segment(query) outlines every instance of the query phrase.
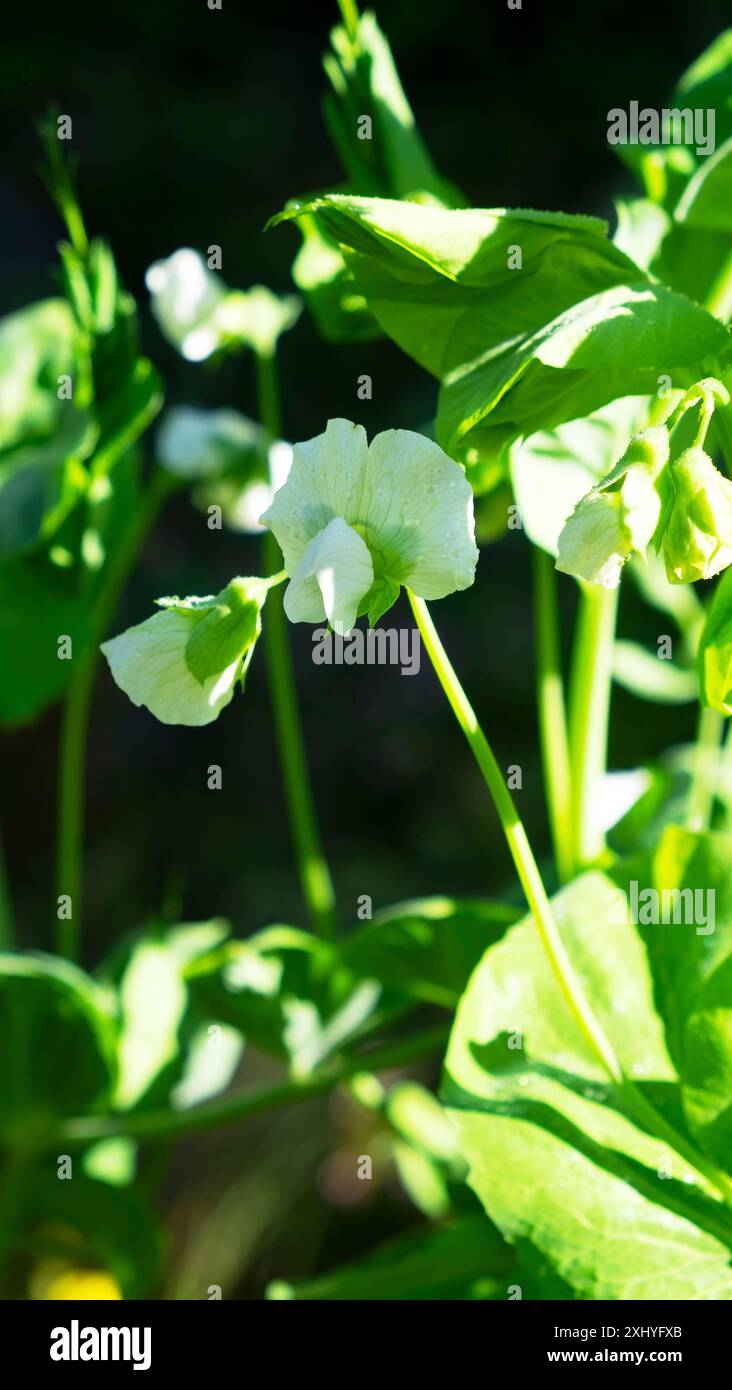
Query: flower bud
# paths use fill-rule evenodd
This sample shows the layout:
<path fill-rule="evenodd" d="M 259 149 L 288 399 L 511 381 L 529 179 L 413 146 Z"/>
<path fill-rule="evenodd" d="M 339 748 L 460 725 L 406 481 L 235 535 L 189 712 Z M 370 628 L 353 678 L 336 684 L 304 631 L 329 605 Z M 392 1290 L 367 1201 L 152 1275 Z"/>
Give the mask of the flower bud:
<path fill-rule="evenodd" d="M 661 499 L 657 481 L 667 462 L 669 449 L 668 436 L 665 427 L 654 427 L 632 437 L 623 456 L 599 484 L 581 499 L 568 519 L 559 537 L 557 569 L 603 587 L 614 588 L 619 584 L 623 566 L 633 553 L 643 555 L 657 527 L 661 512 Z"/>
<path fill-rule="evenodd" d="M 671 495 L 668 519 L 663 535 L 663 548 L 668 580 L 674 584 L 712 578 L 732 562 L 732 484 L 721 474 L 705 451 L 699 447 L 691 447 L 679 456 L 669 469 Z"/>

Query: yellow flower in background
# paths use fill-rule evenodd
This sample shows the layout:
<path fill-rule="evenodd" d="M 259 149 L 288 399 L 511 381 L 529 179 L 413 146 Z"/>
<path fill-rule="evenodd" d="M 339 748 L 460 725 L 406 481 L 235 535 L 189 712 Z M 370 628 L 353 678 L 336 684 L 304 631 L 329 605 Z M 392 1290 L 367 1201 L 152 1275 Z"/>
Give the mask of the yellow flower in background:
<path fill-rule="evenodd" d="M 123 1296 L 118 1282 L 108 1270 L 76 1267 L 61 1259 L 48 1259 L 36 1266 L 29 1279 L 29 1295 L 34 1301 L 51 1300 L 80 1300 L 84 1301 L 99 1300 L 122 1300 Z"/>

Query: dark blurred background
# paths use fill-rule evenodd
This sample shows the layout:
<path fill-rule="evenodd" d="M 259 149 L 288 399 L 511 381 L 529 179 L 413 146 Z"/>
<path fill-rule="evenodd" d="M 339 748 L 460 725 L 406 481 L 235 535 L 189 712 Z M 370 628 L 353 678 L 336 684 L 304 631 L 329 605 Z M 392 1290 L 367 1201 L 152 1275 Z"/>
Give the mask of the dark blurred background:
<path fill-rule="evenodd" d="M 224 281 L 236 288 L 259 282 L 285 293 L 299 237 L 287 226 L 263 234 L 265 220 L 295 194 L 336 184 L 343 176 L 321 120 L 321 57 L 337 4 L 224 2 L 222 11 L 209 11 L 204 0 L 4 1 L 0 66 L 5 152 L 0 175 L 0 314 L 52 293 L 59 222 L 33 169 L 39 154 L 33 123 L 50 99 L 71 115 L 88 230 L 109 238 L 127 286 L 141 303 L 144 347 L 167 379 L 167 402 L 255 410 L 251 361 L 232 359 L 216 373 L 183 362 L 163 341 L 148 311 L 144 274 L 150 262 L 183 246 L 222 245 Z M 612 198 L 633 184 L 605 143 L 607 111 L 635 99 L 660 107 L 680 73 L 729 21 L 727 0 L 645 4 L 525 2 L 515 11 L 503 0 L 394 0 L 374 7 L 392 45 L 408 96 L 437 166 L 478 206 L 528 206 L 612 215 Z M 92 966 L 114 939 L 159 910 L 189 920 L 224 914 L 243 936 L 271 921 L 304 922 L 281 795 L 261 650 L 255 654 L 247 691 L 207 730 L 168 729 L 131 705 L 102 670 L 93 711 L 89 752 L 85 963 Z M 317 668 L 310 662 L 310 629 L 291 629 L 316 797 L 345 927 L 353 922 L 357 895 L 369 893 L 375 908 L 417 893 L 503 893 L 512 881 L 507 852 L 480 781 L 428 665 L 413 679 L 392 668 Z M 522 810 L 540 855 L 549 849 L 537 747 L 529 546 L 519 532 L 483 550 L 474 589 L 436 605 L 434 617 L 504 764 L 523 767 Z M 321 432 L 329 415 L 352 416 L 372 431 L 393 426 L 420 428 L 433 414 L 437 387 L 388 341 L 334 348 L 320 341 L 307 315 L 281 342 L 285 435 L 294 441 Z M 37 727 L 3 737 L 0 809 L 20 930 L 26 943 L 48 948 L 52 939 L 55 770 L 59 713 L 53 709 Z M 160 593 L 215 592 L 235 573 L 258 572 L 258 541 L 211 531 L 181 496 L 160 519 L 115 619 L 115 631 L 148 615 Z M 658 709 L 615 690 L 610 766 L 629 767 L 691 733 L 695 707 Z M 624 593 L 623 633 L 655 641 L 660 621 Z M 355 379 L 366 371 L 374 381 L 373 401 L 358 402 Z M 223 790 L 207 791 L 205 770 L 213 762 L 223 767 Z M 562 586 L 566 630 L 571 624 L 573 585 Z M 390 626 L 410 621 L 404 607 L 388 617 Z"/>

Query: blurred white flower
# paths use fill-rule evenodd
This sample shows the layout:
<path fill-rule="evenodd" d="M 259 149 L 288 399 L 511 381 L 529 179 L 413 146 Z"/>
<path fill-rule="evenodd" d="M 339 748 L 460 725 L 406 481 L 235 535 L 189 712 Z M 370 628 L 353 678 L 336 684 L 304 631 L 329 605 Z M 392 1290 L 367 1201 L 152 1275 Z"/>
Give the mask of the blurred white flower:
<path fill-rule="evenodd" d="M 263 530 L 259 518 L 272 501 L 274 494 L 287 478 L 292 460 L 292 446 L 284 441 L 274 441 L 267 452 L 265 434 L 260 426 L 235 410 L 225 409 L 210 411 L 178 405 L 167 412 L 156 438 L 156 453 L 159 464 L 174 475 L 196 485 L 193 492 L 193 503 L 205 512 L 210 505 L 221 506 L 223 522 L 229 529 L 246 533 L 258 533 Z"/>
<path fill-rule="evenodd" d="M 189 361 L 200 361 L 206 359 L 218 347 L 221 333 L 215 322 L 216 312 L 226 298 L 227 291 L 217 274 L 209 269 L 203 257 L 192 248 L 182 248 L 170 256 L 151 265 L 146 274 L 146 285 L 151 295 L 152 310 L 164 335 Z"/>
<path fill-rule="evenodd" d="M 301 301 L 295 296 L 277 296 L 263 286 L 256 285 L 247 291 L 230 290 L 216 271 L 212 271 L 201 254 L 190 248 L 182 248 L 170 256 L 151 265 L 146 275 L 146 284 L 151 296 L 152 310 L 165 337 L 190 361 L 203 361 L 216 351 L 227 346 L 246 346 L 260 354 L 272 353 L 279 336 L 293 325 L 301 314 Z"/>

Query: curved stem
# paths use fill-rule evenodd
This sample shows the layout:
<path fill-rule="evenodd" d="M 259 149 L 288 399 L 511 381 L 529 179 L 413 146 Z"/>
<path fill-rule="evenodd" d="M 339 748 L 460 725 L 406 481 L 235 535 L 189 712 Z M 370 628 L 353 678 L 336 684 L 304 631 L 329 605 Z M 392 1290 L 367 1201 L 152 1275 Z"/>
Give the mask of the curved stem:
<path fill-rule="evenodd" d="M 561 663 L 556 571 L 552 558 L 538 547 L 532 547 L 539 723 L 542 758 L 555 858 L 560 882 L 567 882 L 573 874 L 573 840 L 571 796 L 571 780 L 564 691 Z"/>
<path fill-rule="evenodd" d="M 85 1145 L 104 1138 L 124 1136 L 145 1141 L 171 1138 L 238 1123 L 254 1115 L 308 1100 L 328 1092 L 345 1080 L 365 1070 L 372 1072 L 406 1066 L 417 1060 L 443 1051 L 449 1035 L 449 1026 L 441 1025 L 414 1037 L 404 1039 L 351 1056 L 332 1068 L 317 1072 L 308 1077 L 273 1087 L 254 1089 L 186 1111 L 154 1110 L 107 1116 L 83 1116 L 65 1121 L 53 1137 L 53 1143 L 62 1142 L 66 1145 Z"/>
<path fill-rule="evenodd" d="M 424 644 L 439 680 L 477 762 L 495 805 L 531 913 L 562 993 L 581 1032 L 594 1054 L 613 1081 L 622 1082 L 622 1072 L 611 1044 L 588 1003 L 559 934 L 541 877 L 523 825 L 494 755 L 440 641 L 425 602 L 408 590 L 408 595 Z"/>
<path fill-rule="evenodd" d="M 89 645 L 79 659 L 65 698 L 62 720 L 58 780 L 57 894 L 71 899 L 71 918 L 58 920 L 56 947 L 59 954 L 75 960 L 79 955 L 83 899 L 83 852 L 87 727 L 99 657 L 99 644 L 108 629 L 124 585 L 165 498 L 178 484 L 161 470 L 156 470 L 142 500 L 133 513 L 125 533 L 110 560 L 93 609 Z"/>
<path fill-rule="evenodd" d="M 332 938 L 337 934 L 334 888 L 321 843 L 313 793 L 310 781 L 281 591 L 277 590 L 269 595 L 263 633 L 271 700 L 282 776 L 301 889 L 314 930 L 321 936 Z M 258 353 L 256 357 L 259 417 L 270 442 L 281 435 L 278 386 L 274 353 Z M 264 573 L 272 576 L 281 566 L 281 556 L 275 537 L 268 531 L 263 538 Z"/>
<path fill-rule="evenodd" d="M 583 1036 L 616 1088 L 619 1101 L 639 1124 L 672 1147 L 716 1188 L 727 1204 L 732 1206 L 732 1180 L 701 1154 L 658 1113 L 634 1083 L 625 1076 L 613 1048 L 583 991 L 561 938 L 525 831 L 494 755 L 441 643 L 424 601 L 408 591 L 409 599 L 430 659 L 460 726 L 471 748 L 495 805 L 536 927 L 561 991 Z"/>
<path fill-rule="evenodd" d="M 726 324 L 732 315 L 732 250 L 730 250 L 717 275 L 706 298 L 705 305 L 710 312 Z"/>
<path fill-rule="evenodd" d="M 619 592 L 587 585 L 582 587 L 578 623 L 573 654 L 570 693 L 570 752 L 573 777 L 573 839 L 575 863 L 581 867 L 598 859 L 605 848 L 605 838 L 596 818 L 599 784 L 606 767 L 609 712 L 611 694 L 613 645 Z"/>
<path fill-rule="evenodd" d="M 725 720 L 718 711 L 710 707 L 703 707 L 700 712 L 697 736 L 694 751 L 694 762 L 687 806 L 686 826 L 690 830 L 699 832 L 709 829 L 714 801 L 715 774 L 718 766 L 720 745 Z"/>

